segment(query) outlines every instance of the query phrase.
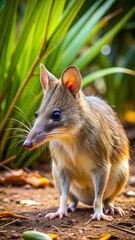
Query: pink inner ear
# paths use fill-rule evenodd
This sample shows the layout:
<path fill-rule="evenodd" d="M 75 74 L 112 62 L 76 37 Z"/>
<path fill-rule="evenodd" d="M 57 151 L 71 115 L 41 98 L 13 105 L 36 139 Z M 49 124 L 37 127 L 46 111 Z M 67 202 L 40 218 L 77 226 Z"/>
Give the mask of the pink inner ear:
<path fill-rule="evenodd" d="M 71 82 L 70 81 L 67 85 L 67 88 L 70 89 L 68 90 L 72 92 L 75 88 L 75 84 Z"/>

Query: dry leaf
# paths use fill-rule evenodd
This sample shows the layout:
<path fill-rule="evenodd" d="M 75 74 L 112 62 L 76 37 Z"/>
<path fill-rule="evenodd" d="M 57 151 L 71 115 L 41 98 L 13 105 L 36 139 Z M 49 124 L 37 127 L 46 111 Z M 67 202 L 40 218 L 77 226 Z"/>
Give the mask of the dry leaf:
<path fill-rule="evenodd" d="M 51 238 L 55 240 L 58 239 L 58 235 L 54 234 L 48 234 Z"/>
<path fill-rule="evenodd" d="M 124 116 L 124 118 L 127 122 L 134 123 L 135 123 L 135 111 L 127 111 Z"/>
<path fill-rule="evenodd" d="M 135 197 L 135 191 L 129 191 L 125 192 L 125 195 L 129 197 Z"/>
<path fill-rule="evenodd" d="M 130 176 L 128 180 L 128 184 L 135 186 L 135 176 Z"/>
<path fill-rule="evenodd" d="M 7 218 L 13 218 L 20 219 L 18 218 L 25 219 L 29 219 L 29 218 L 21 215 L 15 214 L 11 212 L 1 212 L 0 215 L 0 219 Z"/>
<path fill-rule="evenodd" d="M 47 178 L 43 178 L 36 170 L 36 172 L 28 173 L 21 169 L 15 171 L 13 171 L 9 173 L 7 173 L 3 176 L 0 177 L 0 183 L 12 183 L 18 185 L 30 184 L 31 185 L 34 187 L 44 187 L 48 185 L 51 185 L 52 187 L 52 182 L 48 179 Z"/>
<path fill-rule="evenodd" d="M 20 201 L 20 204 L 28 206 L 39 205 L 40 205 L 40 203 L 32 200 L 24 200 Z"/>
<path fill-rule="evenodd" d="M 131 209 L 132 212 L 135 212 L 135 208 L 133 206 Z"/>
<path fill-rule="evenodd" d="M 113 233 L 108 233 L 110 234 L 102 234 L 102 236 L 98 239 L 101 240 L 106 240 L 110 239 L 113 235 Z"/>

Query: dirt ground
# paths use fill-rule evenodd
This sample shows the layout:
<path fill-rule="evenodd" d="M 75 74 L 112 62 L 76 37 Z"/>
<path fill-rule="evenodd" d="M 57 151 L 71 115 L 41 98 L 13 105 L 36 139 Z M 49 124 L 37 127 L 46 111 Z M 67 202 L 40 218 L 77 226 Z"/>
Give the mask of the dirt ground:
<path fill-rule="evenodd" d="M 77 211 L 73 213 L 69 213 L 69 217 L 61 220 L 59 219 L 55 219 L 51 220 L 45 219 L 45 214 L 52 211 L 56 211 L 57 207 L 58 209 L 59 201 L 58 191 L 54 187 L 38 188 L 38 189 L 30 187 L 29 185 L 18 187 L 9 186 L 4 187 L 0 187 L 0 212 L 4 211 L 8 211 L 28 217 L 30 219 L 13 219 L 9 218 L 0 220 L 0 240 L 11 239 L 16 239 L 20 240 L 24 238 L 21 237 L 24 231 L 31 230 L 35 230 L 46 233 L 54 233 L 58 235 L 58 239 L 72 239 L 80 240 L 95 239 L 100 239 L 103 234 L 107 234 L 112 233 L 113 235 L 112 239 L 135 239 L 135 196 L 132 196 L 132 192 L 129 197 L 125 194 L 130 190 L 135 191 L 135 183 L 129 181 L 123 193 L 118 197 L 115 204 L 120 206 L 125 212 L 125 217 L 123 218 L 117 215 L 114 216 L 114 222 L 109 223 L 104 221 L 94 221 L 88 224 L 89 225 L 84 225 L 89 219 L 90 214 L 93 213 L 93 209 L 84 205 L 80 204 L 78 206 Z M 31 200 L 36 201 L 37 205 L 33 205 L 27 206 L 23 204 L 22 200 Z M 108 224 L 114 224 L 125 229 L 131 231 L 131 233 L 126 232 L 112 227 Z M 134 165 L 131 165 L 131 174 L 132 178 L 135 174 L 135 169 Z M 131 176 L 128 180 L 132 180 Z"/>
<path fill-rule="evenodd" d="M 93 221 L 85 226 L 85 224 L 89 219 L 90 216 L 93 212 L 93 208 L 79 203 L 77 211 L 73 213 L 69 213 L 69 217 L 61 220 L 57 218 L 55 219 L 49 220 L 45 218 L 45 215 L 50 212 L 57 210 L 59 205 L 59 194 L 57 189 L 49 186 L 44 188 L 34 188 L 28 185 L 17 187 L 9 185 L 0 187 L 0 212 L 7 211 L 24 216 L 28 217 L 28 219 L 14 219 L 12 218 L 0 219 L 0 240 L 11 240 L 15 239 L 22 240 L 22 233 L 28 230 L 35 230 L 49 234 L 50 233 L 56 234 L 58 236 L 58 240 L 63 240 L 67 239 L 72 240 L 74 239 L 79 240 L 100 239 L 105 234 L 112 233 L 112 237 L 108 239 L 124 239 L 135 240 L 135 145 L 131 147 L 130 175 L 129 180 L 122 194 L 116 198 L 115 206 L 119 206 L 125 211 L 125 217 L 121 217 L 115 214 L 113 222 L 107 222 L 103 220 L 99 221 Z M 36 203 L 29 206 L 23 203 L 27 201 L 32 199 Z M 113 227 L 115 226 L 122 228 L 121 230 Z M 109 238 L 104 238 L 105 240 Z"/>

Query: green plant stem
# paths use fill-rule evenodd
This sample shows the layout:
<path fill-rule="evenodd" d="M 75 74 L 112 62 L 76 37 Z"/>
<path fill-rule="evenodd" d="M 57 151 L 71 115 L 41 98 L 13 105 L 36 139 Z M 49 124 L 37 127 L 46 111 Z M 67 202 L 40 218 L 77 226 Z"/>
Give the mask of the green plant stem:
<path fill-rule="evenodd" d="M 3 138 L 1 142 L 0 151 L 0 162 L 2 160 L 3 156 L 2 155 L 4 151 L 8 138 L 9 134 L 10 136 L 10 131 L 6 131 L 8 130 L 4 131 L 3 136 Z M 7 127 L 8 128 L 12 128 L 13 124 L 14 123 L 10 121 Z"/>
<path fill-rule="evenodd" d="M 0 126 L 0 132 L 1 132 L 3 128 L 4 130 L 5 125 L 7 122 L 7 121 L 11 114 L 14 107 L 14 106 L 22 93 L 25 87 L 32 75 L 34 70 L 35 70 L 36 67 L 40 60 L 40 57 L 38 56 L 33 64 L 26 77 L 26 78 L 22 84 L 17 92 L 17 93 L 14 98 L 10 106 L 10 107 L 7 112 L 3 120 L 1 125 Z"/>

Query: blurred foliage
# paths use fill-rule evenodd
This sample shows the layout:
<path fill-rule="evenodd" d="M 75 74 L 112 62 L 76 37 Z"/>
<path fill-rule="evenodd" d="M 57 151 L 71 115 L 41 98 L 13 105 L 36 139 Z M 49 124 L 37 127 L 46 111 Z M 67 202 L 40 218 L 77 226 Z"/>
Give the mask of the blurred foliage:
<path fill-rule="evenodd" d="M 105 1 L 101 0 L 94 1 L 74 0 L 69 1 L 65 0 L 48 0 L 14 1 L 2 0 L 0 3 L 0 30 L 1 34 L 0 43 L 0 117 L 0 160 L 5 159 L 16 155 L 16 159 L 11 166 L 18 167 L 22 166 L 27 167 L 43 153 L 44 149 L 37 149 L 30 153 L 22 148 L 22 144 L 31 126 L 30 123 L 34 118 L 34 113 L 37 110 L 43 95 L 39 80 L 39 65 L 42 61 L 50 72 L 59 77 L 64 68 L 71 64 L 78 66 L 84 76 L 83 87 L 87 85 L 91 82 L 97 86 L 98 94 L 104 93 L 104 95 L 111 103 L 116 105 L 117 109 L 122 112 L 126 102 L 134 100 L 127 91 L 128 85 L 127 76 L 131 75 L 135 76 L 132 66 L 131 61 L 133 55 L 134 43 L 130 44 L 133 40 L 129 40 L 129 48 L 125 48 L 126 40 L 121 40 L 123 45 L 123 49 L 119 50 L 120 58 L 117 54 L 117 48 L 114 44 L 118 42 L 115 38 L 121 31 L 125 32 L 126 25 L 133 16 L 135 12 L 135 6 L 121 13 L 120 6 L 117 6 L 116 0 Z M 109 45 L 111 50 L 110 55 L 103 55 L 101 50 Z M 118 109 L 117 101 L 122 101 L 119 105 L 121 109 Z M 97 85 L 103 85 L 101 89 Z M 128 30 L 129 37 L 132 38 Z M 135 85 L 133 83 L 132 90 Z M 116 75 L 111 76 L 112 73 Z"/>
<path fill-rule="evenodd" d="M 112 40 L 109 44 L 110 49 L 110 53 L 106 56 L 102 54 L 97 59 L 99 64 L 101 68 L 106 68 L 116 66 L 128 68 L 135 70 L 135 63 L 134 59 L 135 55 L 135 13 L 118 33 Z M 123 118 L 126 112 L 130 110 L 131 111 L 135 111 L 135 93 L 134 95 L 135 89 L 135 77 L 131 75 L 127 75 L 123 73 L 119 74 L 116 74 L 108 76 L 104 79 L 106 86 L 106 92 L 105 90 L 103 96 L 108 100 L 110 104 L 114 106 L 118 113 L 121 118 Z M 118 16 L 118 20 L 123 16 L 131 9 L 135 6 L 135 0 L 131 0 L 127 1 L 123 0 L 121 1 L 116 1 L 111 8 L 111 12 L 117 9 L 122 9 L 122 13 Z M 117 19 L 113 18 L 111 22 L 112 27 L 117 23 Z M 108 31 L 108 25 L 106 29 Z"/>

